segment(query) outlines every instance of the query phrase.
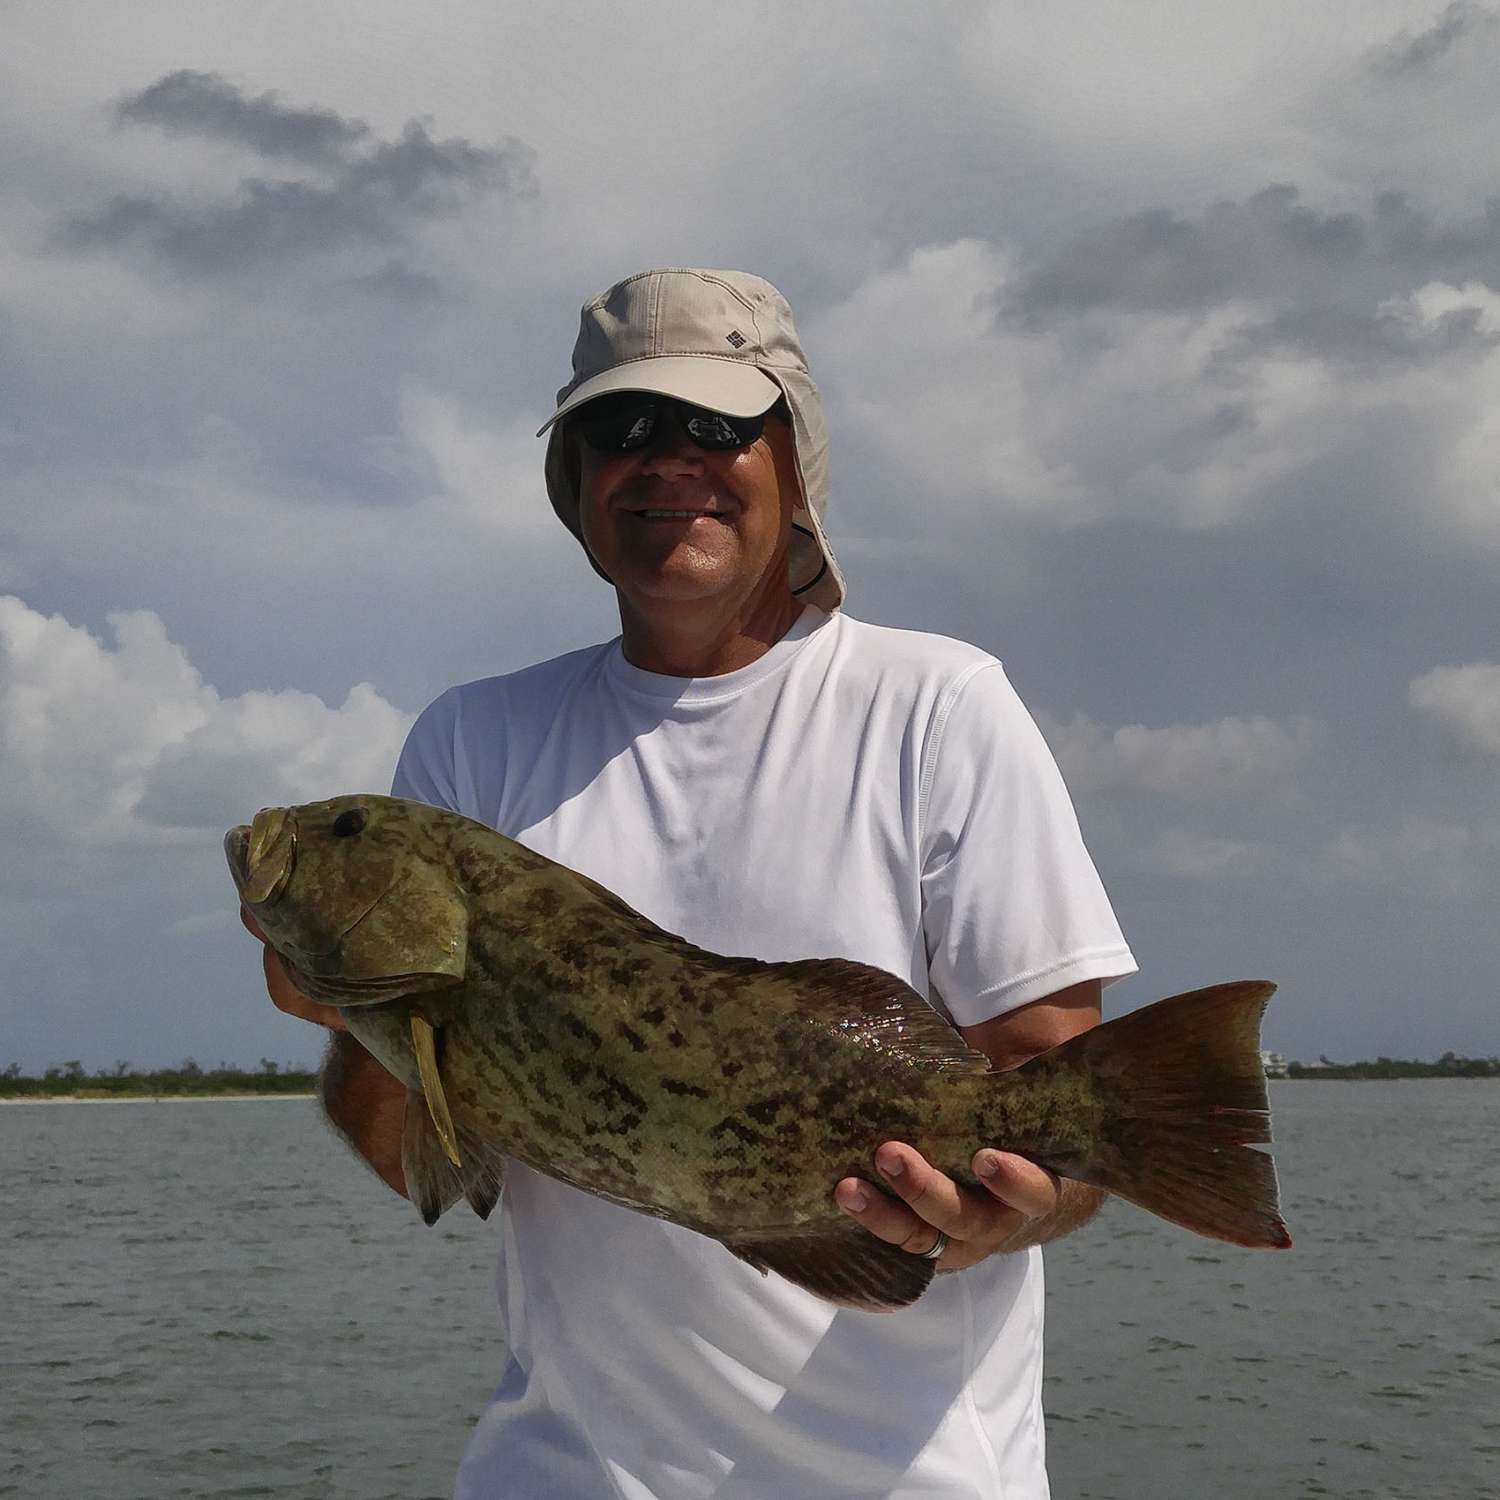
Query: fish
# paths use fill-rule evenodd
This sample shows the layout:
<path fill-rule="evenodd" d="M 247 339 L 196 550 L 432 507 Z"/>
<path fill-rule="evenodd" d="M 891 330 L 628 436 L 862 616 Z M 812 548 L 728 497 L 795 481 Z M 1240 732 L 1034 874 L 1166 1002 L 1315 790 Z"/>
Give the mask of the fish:
<path fill-rule="evenodd" d="M 871 1236 L 834 1204 L 833 1185 L 853 1175 L 886 1192 L 872 1165 L 876 1146 L 900 1139 L 960 1183 L 975 1185 L 970 1160 L 982 1145 L 1013 1151 L 1065 1177 L 1092 1184 L 1196 1233 L 1246 1247 L 1288 1247 L 1271 1155 L 1254 1147 L 1272 1139 L 1258 1029 L 1274 984 L 1247 980 L 1178 994 L 1093 1028 L 1011 1070 L 996 1070 L 913 987 L 877 967 L 834 956 L 779 963 L 712 953 L 658 927 L 602 885 L 470 818 L 407 799 L 359 795 L 262 811 L 223 840 L 236 891 L 301 989 L 338 1009 L 350 1032 L 406 1089 L 401 1156 L 407 1194 L 429 1225 L 462 1197 L 482 1217 L 496 1205 L 509 1159 L 601 1198 L 713 1238 L 739 1259 L 841 1305 L 886 1312 L 912 1304 L 930 1284 L 935 1263 Z"/>

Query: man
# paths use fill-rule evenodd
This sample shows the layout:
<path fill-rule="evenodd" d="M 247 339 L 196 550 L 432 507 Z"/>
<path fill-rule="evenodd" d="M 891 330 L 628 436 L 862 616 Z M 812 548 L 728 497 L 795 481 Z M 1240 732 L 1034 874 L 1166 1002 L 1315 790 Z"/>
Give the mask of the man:
<path fill-rule="evenodd" d="M 711 950 L 776 960 L 839 955 L 878 965 L 918 987 L 1003 1069 L 1098 1023 L 1100 983 L 1135 968 L 1083 846 L 1054 762 L 993 657 L 957 641 L 863 625 L 842 614 L 843 580 L 821 525 L 827 492 L 824 421 L 786 303 L 771 284 L 743 273 L 659 269 L 620 282 L 584 307 L 572 374 L 552 418 L 545 470 L 551 502 L 618 596 L 619 640 L 445 693 L 419 717 L 400 760 L 394 792 L 473 815 L 608 886 L 657 923 Z M 828 1184 L 839 1205 L 867 1230 L 946 1271 L 915 1306 L 886 1316 L 839 1308 L 737 1261 L 710 1239 L 597 1200 L 513 1163 L 503 1199 L 499 1282 L 508 1364 L 461 1465 L 457 1495 L 525 1500 L 652 1500 L 1046 1496 L 1040 1390 L 1042 1291 L 1039 1245 L 1089 1218 L 1101 1195 L 993 1148 L 973 1159 L 982 1188 L 961 1187 L 900 1141 L 876 1150 L 869 1177 Z M 402 1091 L 345 1033 L 334 1036 L 323 1088 L 329 1116 L 397 1192 Z M 299 996 L 267 949 L 270 992 L 281 1007 L 337 1028 L 337 1013 Z"/>

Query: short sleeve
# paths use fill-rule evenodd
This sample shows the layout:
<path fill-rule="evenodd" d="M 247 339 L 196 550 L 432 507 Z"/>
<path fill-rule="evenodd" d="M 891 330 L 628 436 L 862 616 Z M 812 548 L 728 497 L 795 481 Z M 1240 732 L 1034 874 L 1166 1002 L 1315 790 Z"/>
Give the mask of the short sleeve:
<path fill-rule="evenodd" d="M 1088 979 L 1114 980 L 1137 969 L 1082 838 L 1072 803 L 1049 748 L 997 662 L 972 667 L 938 703 L 925 750 L 919 802 L 924 930 L 931 983 L 957 1025 L 973 1025 Z"/>
<path fill-rule="evenodd" d="M 409 732 L 396 766 L 390 794 L 452 811 L 467 812 L 460 804 L 457 764 L 458 700 L 456 692 L 450 691 L 437 699 L 420 714 Z"/>

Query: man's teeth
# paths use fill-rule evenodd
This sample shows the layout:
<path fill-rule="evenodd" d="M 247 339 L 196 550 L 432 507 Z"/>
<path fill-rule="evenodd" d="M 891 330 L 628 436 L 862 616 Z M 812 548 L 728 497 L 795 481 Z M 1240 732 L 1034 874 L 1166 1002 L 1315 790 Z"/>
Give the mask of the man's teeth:
<path fill-rule="evenodd" d="M 674 510 L 652 509 L 639 512 L 644 518 L 689 518 L 713 513 L 696 510 Z"/>

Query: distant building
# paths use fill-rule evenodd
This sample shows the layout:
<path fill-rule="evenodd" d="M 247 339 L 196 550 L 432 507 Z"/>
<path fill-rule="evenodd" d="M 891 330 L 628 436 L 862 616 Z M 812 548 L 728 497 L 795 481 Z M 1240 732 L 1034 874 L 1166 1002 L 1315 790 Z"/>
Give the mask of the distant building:
<path fill-rule="evenodd" d="M 1289 1074 L 1289 1066 L 1287 1060 L 1283 1055 L 1273 1051 L 1262 1050 L 1260 1054 L 1263 1070 L 1266 1078 L 1287 1078 Z"/>

